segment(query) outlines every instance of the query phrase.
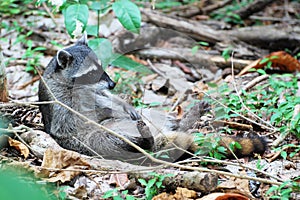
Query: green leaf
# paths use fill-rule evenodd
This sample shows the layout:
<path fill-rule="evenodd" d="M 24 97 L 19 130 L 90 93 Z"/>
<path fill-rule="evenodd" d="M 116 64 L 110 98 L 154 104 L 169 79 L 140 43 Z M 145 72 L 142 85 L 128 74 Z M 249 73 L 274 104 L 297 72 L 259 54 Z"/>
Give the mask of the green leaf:
<path fill-rule="evenodd" d="M 135 200 L 135 197 L 131 195 L 127 195 L 126 198 L 126 200 Z"/>
<path fill-rule="evenodd" d="M 148 182 L 147 187 L 151 188 L 155 183 L 157 181 L 156 178 L 152 178 L 154 179 L 150 179 Z"/>
<path fill-rule="evenodd" d="M 123 198 L 118 195 L 119 196 L 115 196 L 114 195 L 113 200 L 123 200 Z"/>
<path fill-rule="evenodd" d="M 108 39 L 102 38 L 96 38 L 98 39 L 93 39 L 88 41 L 88 46 L 96 53 L 97 57 L 101 60 L 102 64 L 102 67 L 105 69 L 111 62 L 112 59 L 113 61 L 114 55 L 112 50 L 112 46 L 111 43 Z"/>
<path fill-rule="evenodd" d="M 87 25 L 86 30 L 87 34 L 90 35 L 97 37 L 98 35 L 98 26 L 96 25 Z"/>
<path fill-rule="evenodd" d="M 73 34 L 76 29 L 76 24 L 77 26 L 80 24 L 82 25 L 82 29 L 81 31 L 85 30 L 87 23 L 89 14 L 88 7 L 87 5 L 83 4 L 73 4 L 75 5 L 71 5 L 66 8 L 65 12 L 63 12 L 65 21 L 65 25 L 68 32 L 71 37 L 74 37 L 74 34 Z"/>
<path fill-rule="evenodd" d="M 201 41 L 197 43 L 200 45 L 205 46 L 209 46 L 209 43 L 207 42 Z"/>
<path fill-rule="evenodd" d="M 101 197 L 104 198 L 109 198 L 114 196 L 114 193 L 118 190 L 114 189 L 112 190 L 110 190 L 104 193 L 105 194 Z"/>
<path fill-rule="evenodd" d="M 93 10 L 100 11 L 100 13 L 104 13 L 110 9 L 111 8 L 110 1 L 111 0 L 99 0 L 101 1 L 93 2 L 92 3 L 90 7 Z"/>
<path fill-rule="evenodd" d="M 284 160 L 286 160 L 287 156 L 287 152 L 285 151 L 281 151 L 280 155 L 281 155 Z"/>
<path fill-rule="evenodd" d="M 191 50 L 193 55 L 195 55 L 199 49 L 199 46 L 194 46 L 194 48 L 193 46 Z"/>
<path fill-rule="evenodd" d="M 162 186 L 162 182 L 160 181 L 158 182 L 156 182 L 156 187 L 159 188 Z"/>
<path fill-rule="evenodd" d="M 267 74 L 266 73 L 265 70 L 261 69 L 258 69 L 257 72 L 263 75 Z"/>
<path fill-rule="evenodd" d="M 162 102 L 151 102 L 149 105 L 149 107 L 153 107 L 157 106 L 162 105 Z"/>
<path fill-rule="evenodd" d="M 119 0 L 121 1 L 114 2 L 112 6 L 112 8 L 115 14 L 122 25 L 128 30 L 134 33 L 139 33 L 140 29 L 141 21 L 141 14 L 139 8 L 133 3 L 128 0 Z"/>
<path fill-rule="evenodd" d="M 150 70 L 145 66 L 141 64 L 136 62 L 125 56 L 120 55 L 116 54 L 115 53 L 116 58 L 110 63 L 114 66 L 117 66 L 124 69 L 129 70 L 130 70 L 141 73 L 142 74 L 152 74 L 152 71 Z"/>
<path fill-rule="evenodd" d="M 147 182 L 143 179 L 138 179 L 138 180 L 142 185 L 147 186 Z"/>
<path fill-rule="evenodd" d="M 266 57 L 267 58 L 263 58 L 259 63 L 259 64 L 263 64 L 269 62 L 270 60 L 270 58 Z"/>

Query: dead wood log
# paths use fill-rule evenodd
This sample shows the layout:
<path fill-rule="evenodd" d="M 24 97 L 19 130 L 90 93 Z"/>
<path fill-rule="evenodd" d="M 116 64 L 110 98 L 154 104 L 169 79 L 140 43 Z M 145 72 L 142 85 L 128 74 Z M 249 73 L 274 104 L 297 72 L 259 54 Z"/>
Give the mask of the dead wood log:
<path fill-rule="evenodd" d="M 0 52 L 0 101 L 3 102 L 8 102 L 8 97 L 7 82 L 5 70 L 5 63 L 3 55 L 1 51 Z"/>
<path fill-rule="evenodd" d="M 239 15 L 241 19 L 245 19 L 247 18 L 254 13 L 258 12 L 262 10 L 268 5 L 277 1 L 278 0 L 257 0 L 253 2 L 244 7 L 234 13 L 238 15 Z"/>
<path fill-rule="evenodd" d="M 241 41 L 257 46 L 261 48 L 268 49 L 273 51 L 277 50 L 281 50 L 287 48 L 291 50 L 298 48 L 300 45 L 300 28 L 296 26 L 280 25 L 272 25 L 268 26 L 261 26 L 241 28 L 233 30 L 227 31 L 221 31 L 218 33 L 229 35 L 230 38 L 235 38 Z"/>
<path fill-rule="evenodd" d="M 164 169 L 162 170 L 157 170 L 156 173 L 162 176 L 165 176 L 167 177 L 163 180 L 163 185 L 165 186 L 167 190 L 176 190 L 177 187 L 182 187 L 187 188 L 193 190 L 200 191 L 204 193 L 208 193 L 216 188 L 218 183 L 218 176 L 210 173 L 203 173 L 195 171 L 190 172 L 186 171 L 182 171 L 171 169 Z M 141 179 L 150 180 L 150 179 L 154 178 L 154 176 L 148 173 L 129 173 L 129 178 Z M 166 176 L 167 174 L 173 175 L 171 177 Z"/>
<path fill-rule="evenodd" d="M 188 22 L 187 20 L 177 17 L 179 18 L 172 18 L 166 15 L 156 11 L 153 11 L 149 9 L 142 9 L 141 7 L 141 11 L 143 15 L 143 21 L 150 22 L 156 25 L 161 27 L 168 28 L 184 33 L 198 40 L 202 41 L 206 41 L 212 43 L 220 42 L 221 41 L 226 40 L 226 37 L 218 34 L 216 31 L 205 25 L 191 21 Z"/>
<path fill-rule="evenodd" d="M 210 55 L 204 52 L 198 52 L 194 55 L 191 51 L 191 49 L 180 48 L 152 48 L 150 49 L 146 49 L 140 50 L 135 53 L 139 54 L 142 57 L 150 58 L 167 59 L 179 60 L 183 62 L 187 62 L 195 66 L 196 67 L 209 68 L 213 66 L 218 66 L 216 67 L 222 68 L 231 67 L 231 62 L 233 62 L 235 70 L 236 69 L 242 69 L 253 61 L 249 60 L 237 59 L 233 58 L 232 60 L 230 59 L 226 61 L 225 60 L 222 56 L 214 55 Z"/>

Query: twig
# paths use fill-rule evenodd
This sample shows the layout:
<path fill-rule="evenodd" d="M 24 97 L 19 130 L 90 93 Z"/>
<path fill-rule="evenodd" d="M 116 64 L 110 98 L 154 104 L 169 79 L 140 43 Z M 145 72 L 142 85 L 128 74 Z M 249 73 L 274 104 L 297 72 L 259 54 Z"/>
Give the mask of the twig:
<path fill-rule="evenodd" d="M 154 66 L 150 60 L 151 59 L 147 59 L 147 62 L 153 71 L 158 74 L 164 78 L 167 78 L 165 74 L 164 74 Z"/>
<path fill-rule="evenodd" d="M 271 17 L 261 16 L 250 16 L 249 18 L 253 20 L 268 21 L 283 22 L 296 23 L 300 23 L 300 20 L 298 19 L 282 18 Z"/>
<path fill-rule="evenodd" d="M 258 172 L 276 180 L 279 181 L 283 182 L 284 180 L 278 177 L 274 176 L 273 175 L 266 172 L 262 170 L 256 169 L 258 168 L 253 168 L 243 164 L 239 163 L 235 163 L 227 161 L 219 160 L 211 158 L 205 159 L 206 158 L 202 158 L 198 160 L 197 159 L 185 160 L 177 162 L 179 164 L 187 163 L 192 162 L 208 162 L 220 164 L 227 165 L 235 166 L 239 166 L 246 169 L 252 170 L 256 172 Z"/>
<path fill-rule="evenodd" d="M 58 24 L 57 24 L 54 16 L 50 11 L 46 3 L 44 1 L 42 4 L 46 11 L 49 15 L 56 27 L 59 27 Z"/>
<path fill-rule="evenodd" d="M 32 84 L 40 79 L 40 76 L 34 76 L 31 80 L 25 83 L 18 87 L 18 90 L 21 90 L 27 87 L 28 85 Z"/>
<path fill-rule="evenodd" d="M 103 157 L 91 148 L 83 142 L 79 140 L 79 139 L 74 136 L 72 136 L 72 138 L 81 144 L 85 147 L 90 151 L 94 153 L 96 155 L 102 159 L 105 159 Z"/>
<path fill-rule="evenodd" d="M 176 101 L 173 105 L 169 112 L 169 113 L 175 110 L 175 109 L 186 96 L 185 97 L 187 90 L 184 91 L 186 92 L 182 92 Z"/>
<path fill-rule="evenodd" d="M 237 92 L 239 93 L 236 94 L 241 95 L 241 93 L 242 95 L 242 90 L 247 91 L 248 90 L 250 89 L 257 84 L 269 78 L 269 75 L 268 74 L 264 74 L 264 75 L 259 76 L 255 78 L 249 82 L 242 88 L 243 89 Z"/>
<path fill-rule="evenodd" d="M 215 125 L 220 125 L 220 124 L 230 127 L 228 128 L 232 128 L 242 130 L 251 130 L 254 128 L 251 125 L 239 123 L 237 122 L 231 122 L 220 120 L 216 120 L 212 122 L 214 126 Z"/>

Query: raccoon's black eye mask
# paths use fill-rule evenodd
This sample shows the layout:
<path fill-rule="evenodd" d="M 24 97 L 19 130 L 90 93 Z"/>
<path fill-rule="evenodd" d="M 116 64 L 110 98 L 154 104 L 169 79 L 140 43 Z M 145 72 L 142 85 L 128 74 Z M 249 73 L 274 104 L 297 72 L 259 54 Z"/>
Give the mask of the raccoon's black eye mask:
<path fill-rule="evenodd" d="M 90 71 L 89 72 L 78 77 L 72 78 L 72 82 L 75 84 L 85 85 L 86 84 L 94 84 L 99 82 L 100 81 L 103 74 L 104 73 L 105 73 L 104 71 L 97 68 L 96 70 Z"/>

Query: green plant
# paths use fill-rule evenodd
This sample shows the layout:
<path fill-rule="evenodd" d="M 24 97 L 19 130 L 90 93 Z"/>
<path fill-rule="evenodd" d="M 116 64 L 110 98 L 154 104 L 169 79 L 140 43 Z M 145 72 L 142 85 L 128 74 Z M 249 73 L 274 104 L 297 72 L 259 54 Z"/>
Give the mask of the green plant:
<path fill-rule="evenodd" d="M 230 47 L 226 48 L 222 53 L 222 56 L 225 60 L 226 61 L 230 58 L 230 54 L 232 51 L 232 47 Z"/>
<path fill-rule="evenodd" d="M 220 101 L 228 107 L 225 107 L 217 105 L 215 110 L 217 119 L 227 119 L 236 117 L 240 115 L 246 115 L 249 111 L 245 109 L 241 103 L 241 100 L 249 110 L 254 113 L 258 116 L 266 119 L 270 119 L 271 124 L 277 126 L 281 127 L 282 131 L 290 131 L 296 135 L 300 137 L 299 122 L 299 115 L 292 119 L 294 107 L 300 102 L 300 98 L 294 95 L 298 89 L 297 80 L 297 76 L 290 74 L 277 75 L 275 74 L 270 77 L 268 81 L 262 85 L 255 86 L 253 90 L 248 92 L 242 90 L 242 95 L 238 95 L 235 93 L 230 93 L 231 89 L 225 84 L 211 90 L 210 93 L 212 94 L 218 92 Z M 285 101 L 277 102 L 282 95 Z"/>
<path fill-rule="evenodd" d="M 275 148 L 274 151 L 276 152 L 280 152 L 281 157 L 286 160 L 288 156 L 289 157 L 292 158 L 299 153 L 300 149 L 300 145 L 290 144 L 285 144 L 287 145 L 283 145 L 282 147 Z M 289 151 L 289 153 L 284 149 L 289 149 L 287 148 L 294 149 L 294 151 Z"/>
<path fill-rule="evenodd" d="M 38 47 L 32 48 L 32 41 L 30 40 L 29 39 L 27 43 L 28 47 L 25 53 L 22 57 L 22 59 L 27 60 L 26 65 L 25 71 L 35 73 L 33 74 L 37 74 L 36 67 L 40 65 L 40 60 L 44 54 L 40 52 L 46 50 L 46 48 L 44 47 Z"/>
<path fill-rule="evenodd" d="M 299 193 L 300 189 L 300 185 L 299 182 L 296 181 L 300 179 L 300 177 L 298 177 L 294 180 L 291 180 L 283 182 L 281 185 L 275 185 L 269 188 L 267 192 L 266 191 L 266 196 L 272 199 L 289 200 L 292 196 L 292 192 L 294 191 Z"/>
<path fill-rule="evenodd" d="M 50 195 L 55 189 L 52 184 L 37 184 L 38 179 L 34 178 L 34 175 L 27 169 L 21 167 L 13 166 L 9 166 L 1 160 L 1 165 L 2 167 L 0 171 L 0 188 L 1 199 L 11 200 L 20 199 L 44 200 L 58 199 L 54 195 Z M 17 187 L 17 192 L 15 191 Z"/>
<path fill-rule="evenodd" d="M 262 170 L 263 169 L 265 165 L 261 165 L 261 158 L 259 157 L 258 161 L 257 159 L 256 167 L 258 170 Z"/>
<path fill-rule="evenodd" d="M 106 192 L 105 193 L 105 194 L 101 197 L 105 199 L 110 198 L 112 198 L 114 200 L 125 200 L 123 199 L 130 200 L 135 200 L 135 197 L 131 195 L 128 195 L 128 190 L 125 190 L 121 192 L 120 193 L 119 188 L 115 188 L 115 189 L 110 190 Z"/>
<path fill-rule="evenodd" d="M 243 20 L 241 19 L 239 15 L 238 15 L 233 12 L 239 10 L 243 7 L 247 5 L 253 1 L 254 0 L 245 0 L 239 1 L 235 0 L 234 2 L 229 5 L 215 11 L 211 13 L 211 17 L 214 19 L 218 20 L 222 20 L 229 23 L 236 24 L 244 24 Z"/>
<path fill-rule="evenodd" d="M 22 5 L 21 7 L 18 3 L 14 3 L 17 1 L 16 0 L 2 0 L 0 3 L 0 13 L 3 14 L 12 15 L 19 14 L 21 11 Z"/>
<path fill-rule="evenodd" d="M 241 95 L 232 92 L 232 89 L 229 88 L 228 84 L 221 85 L 213 88 L 208 92 L 213 95 L 213 94 L 218 93 L 218 101 L 224 105 L 221 105 L 213 100 L 208 98 L 207 100 L 215 104 L 215 114 L 217 120 L 237 119 L 240 115 L 247 116 L 250 112 L 258 117 L 256 120 L 261 123 L 268 122 L 279 131 L 282 137 L 284 137 L 288 134 L 294 135 L 296 138 L 300 138 L 300 114 L 294 116 L 295 106 L 300 104 L 300 97 L 295 95 L 298 89 L 298 83 L 299 75 L 287 74 L 278 75 L 276 74 L 269 76 L 269 79 L 262 84 L 256 86 L 249 91 L 242 91 Z M 281 151 L 281 156 L 286 159 L 287 155 L 291 157 L 300 151 L 299 146 L 295 146 L 289 143 L 291 150 L 289 154 L 282 148 L 286 149 L 286 146 L 280 147 L 276 150 Z M 204 143 L 204 146 L 211 149 L 210 156 L 214 156 L 214 154 L 217 150 L 214 141 L 210 144 Z M 260 73 L 264 74 L 265 70 L 260 70 Z M 271 60 L 265 60 L 265 64 Z M 215 156 L 220 157 L 217 153 Z M 247 107 L 245 108 L 241 102 Z"/>
<path fill-rule="evenodd" d="M 62 200 L 68 199 L 67 198 L 67 192 L 65 191 L 68 187 L 69 189 L 69 186 L 62 186 L 58 188 L 58 194 L 57 194 L 59 199 Z"/>
<path fill-rule="evenodd" d="M 139 33 L 140 29 L 141 21 L 141 15 L 139 10 L 137 6 L 132 2 L 128 0 L 108 1 L 110 0 L 94 1 L 83 0 L 77 1 L 65 1 L 62 0 L 58 1 L 50 1 L 53 7 L 53 10 L 59 10 L 63 13 L 66 29 L 70 36 L 73 37 L 80 35 L 85 31 L 89 34 L 97 37 L 99 34 L 100 18 L 100 14 L 106 13 L 112 10 L 124 28 L 134 33 Z M 144 74 L 148 74 L 152 72 L 143 65 L 136 62 L 122 55 L 118 54 L 112 52 L 112 46 L 109 40 L 102 38 L 96 38 L 89 41 L 89 46 L 94 50 L 101 61 L 104 68 L 109 65 L 117 66 L 125 69 L 130 70 L 136 71 Z M 98 18 L 98 25 L 94 25 L 92 26 L 88 25 L 89 10 L 97 12 Z M 45 0 L 39 0 L 38 5 L 43 2 Z"/>
<path fill-rule="evenodd" d="M 164 175 L 158 174 L 154 172 L 153 172 L 148 175 L 153 176 L 153 178 L 147 181 L 143 179 L 138 179 L 138 180 L 142 185 L 146 187 L 145 190 L 146 199 L 150 200 L 151 199 L 157 194 L 158 194 L 159 190 L 165 187 L 163 184 L 163 180 L 167 177 L 171 177 L 175 175 L 171 174 L 168 174 Z"/>
<path fill-rule="evenodd" d="M 197 53 L 197 52 L 201 46 L 209 46 L 209 43 L 202 41 L 198 42 L 197 41 L 197 45 L 193 46 L 191 50 L 193 55 Z"/>
<path fill-rule="evenodd" d="M 13 22 L 13 26 L 8 29 L 15 30 L 19 33 L 13 45 L 15 45 L 19 43 L 23 43 L 21 44 L 26 47 L 26 51 L 25 52 L 21 57 L 22 60 L 26 61 L 26 66 L 25 71 L 30 72 L 34 74 L 37 74 L 36 67 L 40 65 L 40 60 L 43 56 L 44 55 L 42 52 L 47 49 L 44 47 L 33 47 L 33 41 L 29 39 L 28 39 L 33 33 L 33 31 L 28 31 L 28 32 L 21 26 L 16 22 Z M 7 61 L 15 60 L 17 58 L 12 58 Z"/>
<path fill-rule="evenodd" d="M 141 15 L 139 10 L 137 6 L 132 2 L 128 0 L 120 0 L 111 2 L 107 0 L 95 2 L 86 0 L 76 1 L 65 1 L 62 0 L 58 1 L 50 1 L 55 11 L 59 9 L 63 13 L 65 21 L 65 25 L 68 33 L 72 37 L 79 35 L 85 30 L 88 24 L 89 13 L 89 9 L 95 11 L 99 14 L 107 12 L 112 9 L 120 22 L 126 29 L 135 33 L 139 33 L 141 22 Z M 38 5 L 45 1 L 39 0 L 37 3 Z"/>
<path fill-rule="evenodd" d="M 214 134 L 209 134 L 205 135 L 202 133 L 196 133 L 195 136 L 195 142 L 198 144 L 199 148 L 195 154 L 198 155 L 209 155 L 209 156 L 217 159 L 221 159 L 226 157 L 227 151 L 225 147 L 221 146 L 220 145 L 220 139 L 219 137 L 215 137 Z"/>
<path fill-rule="evenodd" d="M 264 58 L 258 63 L 261 64 L 265 64 L 265 67 L 266 69 L 270 69 L 273 63 L 272 64 L 272 60 L 280 58 L 277 56 L 272 56 L 270 57 Z"/>

